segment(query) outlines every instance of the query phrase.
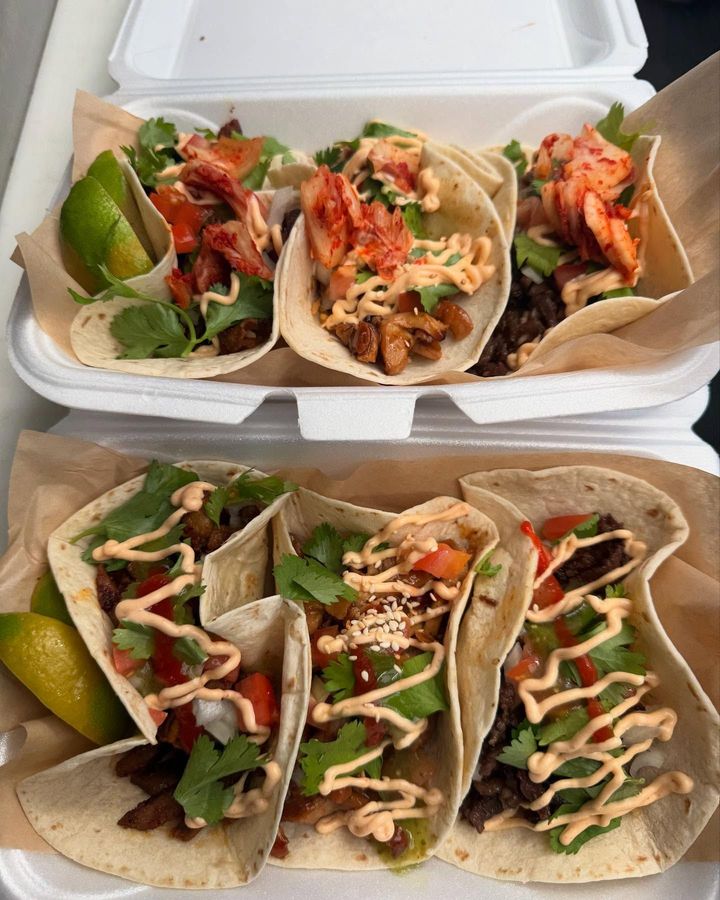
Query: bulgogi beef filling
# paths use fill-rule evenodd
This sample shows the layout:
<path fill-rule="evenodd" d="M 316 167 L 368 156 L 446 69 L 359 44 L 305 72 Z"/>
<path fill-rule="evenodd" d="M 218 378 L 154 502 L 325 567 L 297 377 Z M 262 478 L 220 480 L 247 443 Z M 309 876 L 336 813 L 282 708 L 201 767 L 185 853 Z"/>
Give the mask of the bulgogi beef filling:
<path fill-rule="evenodd" d="M 189 541 L 198 557 L 212 552 L 220 547 L 234 534 L 243 528 L 262 511 L 258 506 L 252 504 L 240 507 L 231 514 L 227 509 L 223 509 L 220 515 L 220 524 L 216 525 L 203 510 L 188 513 L 183 520 L 184 527 L 183 539 Z M 115 609 L 129 585 L 135 581 L 140 581 L 147 577 L 147 573 L 141 568 L 142 564 L 130 562 L 126 567 L 109 572 L 104 564 L 98 565 L 96 571 L 96 587 L 99 603 L 104 612 L 109 616 L 114 626 L 118 624 L 115 614 Z"/>
<path fill-rule="evenodd" d="M 483 832 L 486 821 L 507 809 L 515 809 L 536 799 L 546 790 L 546 785 L 532 782 L 527 772 L 498 761 L 497 757 L 511 741 L 513 729 L 519 725 L 525 717 L 524 710 L 513 686 L 503 678 L 500 690 L 497 715 L 484 744 L 473 784 L 461 807 L 461 815 L 479 832 Z M 558 800 L 537 811 L 523 810 L 523 814 L 533 822 L 547 819 L 562 801 Z"/>
<path fill-rule="evenodd" d="M 565 591 L 594 582 L 609 572 L 626 564 L 631 559 L 625 551 L 623 541 L 618 539 L 604 542 L 578 549 L 568 561 L 553 573 Z M 609 514 L 599 516 L 597 534 L 604 534 L 625 527 Z"/>
<path fill-rule="evenodd" d="M 545 808 L 533 811 L 520 806 L 535 801 L 547 789 L 549 782 L 536 783 L 530 780 L 528 772 L 497 761 L 497 757 L 512 740 L 512 732 L 525 718 L 524 708 L 513 686 L 503 675 L 495 720 L 484 742 L 473 784 L 461 807 L 461 815 L 479 832 L 483 832 L 486 821 L 505 810 L 520 808 L 520 813 L 533 823 L 548 819 L 562 802 L 557 794 Z M 572 557 L 553 573 L 565 591 L 590 583 L 630 561 L 630 557 L 625 552 L 622 540 L 611 540 L 576 550 Z M 598 535 L 624 528 L 611 514 L 601 514 L 598 521 Z"/>
<path fill-rule="evenodd" d="M 200 830 L 185 827 L 183 807 L 174 799 L 173 793 L 181 777 L 187 761 L 187 754 L 168 743 L 161 742 L 156 745 L 134 747 L 118 759 L 115 770 L 118 777 L 128 777 L 131 782 L 142 789 L 149 796 L 127 812 L 117 821 L 121 827 L 143 831 L 153 830 L 164 825 L 170 826 L 172 837 L 186 841 L 192 839 Z"/>
<path fill-rule="evenodd" d="M 537 284 L 519 271 L 513 254 L 512 280 L 508 303 L 479 360 L 469 371 L 479 377 L 489 377 L 506 375 L 513 371 L 508 362 L 508 355 L 516 352 L 524 344 L 541 338 L 547 330 L 558 324 L 565 318 L 565 307 L 553 278 L 544 278 L 541 284 Z"/>

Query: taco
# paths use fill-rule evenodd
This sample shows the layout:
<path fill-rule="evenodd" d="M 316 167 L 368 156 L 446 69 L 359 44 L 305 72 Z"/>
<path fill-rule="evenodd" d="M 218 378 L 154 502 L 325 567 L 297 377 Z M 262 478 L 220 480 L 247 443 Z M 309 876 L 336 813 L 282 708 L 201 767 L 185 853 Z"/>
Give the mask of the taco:
<path fill-rule="evenodd" d="M 227 611 L 264 596 L 269 557 L 268 525 L 295 485 L 227 462 L 200 460 L 173 465 L 153 462 L 146 473 L 112 490 L 78 511 L 51 534 L 48 543 L 48 560 L 72 620 L 99 665 L 144 736 L 153 743 L 170 702 L 158 701 L 157 683 L 176 684 L 187 682 L 185 666 L 205 665 L 203 680 L 211 678 L 207 647 L 200 653 L 194 641 L 183 640 L 185 631 L 201 628 Z"/>
<path fill-rule="evenodd" d="M 508 469 L 470 475 L 460 481 L 465 499 L 487 512 L 498 525 L 502 541 L 526 535 L 526 554 L 515 561 L 530 576 L 526 592 L 504 597 L 511 627 L 498 635 L 495 692 L 480 693 L 474 684 L 475 656 L 493 629 L 494 610 L 475 604 L 461 631 L 457 656 L 465 749 L 465 795 L 457 825 L 441 851 L 442 858 L 474 873 L 518 881 L 576 882 L 644 875 L 662 871 L 679 859 L 699 835 L 718 802 L 718 717 L 690 670 L 669 641 L 652 605 L 648 582 L 655 569 L 687 538 L 687 523 L 671 499 L 644 481 L 604 469 L 579 465 L 535 472 Z"/>
<path fill-rule="evenodd" d="M 587 334 L 612 331 L 639 318 L 658 306 L 655 301 L 692 284 L 693 278 L 688 260 L 660 198 L 652 172 L 661 137 L 623 133 L 623 106 L 614 103 L 607 116 L 595 125 L 585 124 L 579 136 L 553 133 L 546 136 L 536 151 L 513 140 L 501 150 L 507 161 L 514 163 L 518 194 L 517 215 L 512 256 L 512 285 L 506 309 L 472 373 L 488 377 L 508 374 L 521 368 L 548 333 L 557 344 Z M 506 209 L 508 192 L 499 194 L 501 209 Z M 469 167 L 479 154 L 466 154 Z M 493 155 L 486 152 L 481 155 L 486 161 Z"/>
<path fill-rule="evenodd" d="M 419 862 L 432 854 L 451 826 L 460 800 L 462 751 L 455 667 L 456 634 L 479 562 L 493 551 L 498 535 L 491 521 L 467 503 L 443 496 L 396 515 L 331 500 L 301 489 L 282 507 L 275 520 L 275 578 L 279 593 L 303 605 L 310 635 L 313 677 L 309 712 L 294 778 L 289 790 L 273 861 L 298 868 L 368 869 Z"/>
<path fill-rule="evenodd" d="M 476 362 L 503 309 L 509 289 L 509 265 L 507 243 L 501 222 L 485 190 L 451 159 L 445 149 L 420 134 L 371 121 L 357 140 L 339 143 L 315 156 L 321 167 L 301 185 L 302 216 L 288 244 L 278 286 L 281 299 L 281 333 L 296 353 L 320 365 L 383 384 L 414 384 L 437 378 L 451 371 L 463 371 Z M 486 175 L 501 187 L 500 177 L 488 165 Z"/>
<path fill-rule="evenodd" d="M 60 227 L 68 270 L 92 296 L 70 290 L 74 299 L 85 307 L 75 316 L 70 335 L 73 352 L 87 365 L 121 371 L 177 377 L 209 377 L 242 368 L 268 351 L 279 337 L 273 283 L 276 265 L 299 211 L 298 183 L 314 171 L 313 160 L 267 136 L 245 138 L 237 118 L 226 123 L 218 132 L 182 133 L 161 117 L 139 123 L 136 146 L 121 147 L 126 156 L 120 163 L 109 150 L 102 153 L 73 187 L 61 210 Z M 160 221 L 167 252 L 150 272 L 151 263 L 132 242 L 134 236 L 127 222 L 110 212 L 110 192 L 118 185 L 117 168 L 122 170 L 143 217 Z M 143 271 L 137 278 L 127 279 L 128 267 L 111 265 L 116 258 Z M 88 221 L 98 233 L 91 247 L 88 240 Z"/>
<path fill-rule="evenodd" d="M 88 752 L 20 782 L 16 793 L 32 826 L 54 849 L 86 866 L 149 885 L 183 888 L 225 888 L 247 883 L 260 871 L 273 845 L 284 798 L 296 754 L 309 691 L 308 637 L 304 619 L 296 605 L 273 596 L 231 611 L 210 622 L 208 630 L 183 624 L 186 645 L 193 644 L 217 664 L 212 670 L 213 680 L 200 687 L 194 679 L 194 699 L 185 690 L 192 682 L 167 682 L 157 696 L 161 707 L 163 694 L 173 695 L 154 744 L 139 736 Z M 221 719 L 211 715 L 211 707 L 223 708 Z M 203 666 L 193 659 L 189 671 Z"/>

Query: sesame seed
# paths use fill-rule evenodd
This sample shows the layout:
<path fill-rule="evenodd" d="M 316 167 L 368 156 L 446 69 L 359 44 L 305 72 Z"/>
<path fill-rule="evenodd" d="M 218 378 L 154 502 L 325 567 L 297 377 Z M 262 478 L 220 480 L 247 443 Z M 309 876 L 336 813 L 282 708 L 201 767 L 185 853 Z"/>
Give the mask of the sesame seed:
<path fill-rule="evenodd" d="M 380 651 L 380 647 L 376 644 L 375 644 L 371 646 L 370 649 L 375 652 L 379 652 Z"/>
<path fill-rule="evenodd" d="M 369 680 L 369 675 L 367 671 L 362 669 L 361 673 L 361 677 L 364 682 L 368 682 Z"/>
<path fill-rule="evenodd" d="M 390 629 L 389 623 L 386 623 L 382 625 L 382 628 L 385 633 L 389 633 Z"/>
<path fill-rule="evenodd" d="M 380 643 L 380 647 L 384 649 L 389 649 L 390 647 L 390 642 L 386 641 L 381 641 Z"/>
<path fill-rule="evenodd" d="M 396 664 L 393 667 L 396 672 L 400 674 L 402 674 L 402 670 L 400 666 Z"/>
<path fill-rule="evenodd" d="M 349 655 L 348 659 L 353 662 L 357 660 L 357 655 Z"/>
<path fill-rule="evenodd" d="M 400 648 L 399 644 L 397 642 L 393 641 L 391 644 L 391 649 L 395 652 L 397 652 Z M 400 670 L 396 665 L 395 667 L 399 672 Z"/>

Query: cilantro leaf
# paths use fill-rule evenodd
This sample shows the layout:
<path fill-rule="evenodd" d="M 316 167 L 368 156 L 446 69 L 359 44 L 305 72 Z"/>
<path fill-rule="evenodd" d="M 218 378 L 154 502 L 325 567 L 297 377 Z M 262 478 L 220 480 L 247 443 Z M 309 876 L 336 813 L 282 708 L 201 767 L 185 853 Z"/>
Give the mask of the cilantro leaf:
<path fill-rule="evenodd" d="M 348 654 L 343 653 L 333 660 L 323 669 L 322 676 L 325 689 L 329 694 L 333 694 L 332 702 L 336 703 L 353 695 L 355 684 L 353 665 Z"/>
<path fill-rule="evenodd" d="M 439 672 L 431 679 L 398 692 L 382 701 L 382 705 L 392 709 L 408 719 L 418 719 L 425 718 L 436 712 L 448 709 L 448 703 L 445 690 L 444 665 Z M 431 664 L 433 655 L 431 651 L 409 658 L 402 664 L 400 674 L 393 668 L 387 669 L 388 677 L 385 683 L 393 683 L 412 676 L 421 672 Z"/>
<path fill-rule="evenodd" d="M 316 527 L 302 548 L 304 556 L 312 558 L 331 571 L 340 574 L 343 568 L 342 563 L 344 549 L 342 537 L 333 526 L 325 522 Z"/>
<path fill-rule="evenodd" d="M 153 460 L 150 465 L 142 489 L 111 512 L 100 522 L 73 538 L 73 542 L 89 535 L 96 535 L 105 540 L 110 539 L 122 541 L 134 536 L 155 530 L 163 523 L 174 509 L 169 499 L 175 490 L 198 479 L 197 473 Z"/>
<path fill-rule="evenodd" d="M 272 136 L 266 136 L 264 139 L 259 162 L 243 180 L 244 186 L 253 190 L 260 190 L 262 187 L 273 157 L 287 154 L 290 148 L 282 144 Z M 234 132 L 233 135 L 236 139 L 246 140 L 245 137 Z"/>
<path fill-rule="evenodd" d="M 591 825 L 574 838 L 570 844 L 565 845 L 560 842 L 560 837 L 566 826 L 561 826 L 550 830 L 550 845 L 553 852 L 569 854 L 576 854 L 586 842 L 596 836 L 613 830 L 621 825 L 621 818 L 614 819 L 606 826 Z M 564 804 L 558 809 L 557 814 L 558 815 L 573 811 L 572 808 Z"/>
<path fill-rule="evenodd" d="M 514 238 L 514 243 L 517 265 L 520 269 L 526 262 L 539 274 L 545 277 L 550 276 L 558 264 L 562 249 L 561 247 L 544 246 L 531 239 L 525 232 L 518 232 Z"/>
<path fill-rule="evenodd" d="M 174 641 L 172 650 L 173 654 L 176 658 L 189 665 L 198 665 L 203 663 L 208 657 L 197 642 L 193 638 L 181 637 Z"/>
<path fill-rule="evenodd" d="M 617 205 L 628 207 L 634 195 L 635 189 L 635 185 L 630 184 L 623 190 L 619 196 L 617 201 Z"/>
<path fill-rule="evenodd" d="M 146 359 L 154 357 L 167 358 L 185 358 L 192 348 L 176 313 L 167 306 L 158 304 L 146 304 L 148 305 L 127 307 L 114 316 L 110 326 L 111 335 L 125 348 L 120 357 L 124 359 Z"/>
<path fill-rule="evenodd" d="M 515 168 L 518 177 L 521 177 L 526 171 L 528 164 L 527 159 L 520 143 L 516 139 L 512 139 L 502 150 L 502 155 L 512 162 Z"/>
<path fill-rule="evenodd" d="M 548 179 L 532 179 L 531 185 L 532 193 L 538 196 L 541 196 L 541 192 L 544 185 L 547 183 Z"/>
<path fill-rule="evenodd" d="M 274 567 L 273 572 L 279 593 L 288 599 L 305 602 L 311 600 L 316 600 L 327 605 L 332 605 L 342 598 L 352 602 L 357 596 L 357 591 L 343 581 L 340 577 L 311 558 L 306 559 L 286 554 L 278 565 Z"/>
<path fill-rule="evenodd" d="M 578 538 L 583 539 L 596 536 L 597 534 L 599 519 L 599 515 L 595 512 L 585 520 L 552 542 L 556 544 L 563 540 L 572 534 L 576 535 Z"/>
<path fill-rule="evenodd" d="M 546 746 L 556 741 L 570 740 L 589 720 L 587 709 L 579 706 L 571 709 L 564 715 L 543 725 L 538 728 L 538 742 L 540 746 Z"/>
<path fill-rule="evenodd" d="M 334 165 L 337 164 L 340 159 L 341 153 L 341 148 L 337 145 L 333 145 L 322 150 L 316 152 L 313 157 L 314 160 L 318 166 L 326 165 L 332 170 Z"/>
<path fill-rule="evenodd" d="M 380 138 L 394 135 L 416 139 L 418 135 L 412 132 L 404 130 L 390 124 L 378 121 L 371 121 L 366 124 L 362 132 L 362 137 L 373 137 Z"/>
<path fill-rule="evenodd" d="M 221 485 L 216 488 L 205 501 L 203 508 L 205 513 L 217 527 L 220 523 L 220 516 L 227 503 L 229 491 L 227 486 Z"/>
<path fill-rule="evenodd" d="M 628 647 L 633 644 L 636 638 L 636 631 L 629 623 L 624 622 L 619 634 L 609 638 L 601 644 L 589 651 L 589 655 L 597 670 L 599 679 L 610 672 L 621 671 L 639 675 L 645 675 L 645 658 L 642 654 L 629 650 Z M 587 635 L 587 637 L 595 635 L 606 629 L 606 625 L 602 623 Z"/>
<path fill-rule="evenodd" d="M 208 340 L 240 321 L 250 318 L 261 319 L 271 319 L 273 312 L 273 287 L 271 282 L 266 281 L 258 276 L 249 276 L 240 272 L 235 272 L 241 283 L 237 300 L 232 305 L 225 305 L 211 302 L 208 306 L 206 321 L 206 330 L 201 340 Z"/>
<path fill-rule="evenodd" d="M 176 160 L 173 150 L 177 142 L 178 136 L 174 125 L 160 117 L 150 119 L 143 123 L 138 131 L 139 152 L 131 147 L 120 147 L 128 157 L 142 183 L 149 187 L 155 187 L 160 183 L 167 181 L 174 181 L 176 178 L 158 179 L 157 174 L 169 166 L 174 164 Z"/>
<path fill-rule="evenodd" d="M 419 202 L 405 204 L 401 207 L 403 219 L 408 228 L 416 239 L 424 239 L 426 236 L 422 218 L 422 210 Z"/>
<path fill-rule="evenodd" d="M 620 102 L 616 102 L 611 105 L 607 115 L 596 124 L 597 131 L 608 141 L 618 146 L 622 149 L 628 152 L 631 150 L 640 133 L 626 134 L 622 132 L 621 128 L 625 117 L 624 107 Z"/>
<path fill-rule="evenodd" d="M 213 141 L 217 140 L 217 135 L 212 129 L 200 127 L 195 127 L 194 131 L 204 137 L 206 140 Z"/>
<path fill-rule="evenodd" d="M 375 273 L 370 270 L 364 270 L 357 273 L 355 280 L 358 284 L 366 283 L 370 278 L 375 277 Z"/>
<path fill-rule="evenodd" d="M 502 564 L 493 565 L 491 561 L 494 550 L 491 550 L 483 556 L 475 568 L 476 573 L 484 577 L 494 577 L 502 570 Z"/>
<path fill-rule="evenodd" d="M 220 753 L 207 735 L 201 735 L 194 743 L 186 767 L 174 793 L 175 798 L 182 806 L 187 816 L 203 818 L 208 824 L 215 824 L 221 820 L 224 813 L 232 801 L 234 793 L 233 788 L 224 786 L 221 779 L 237 773 L 254 769 L 262 762 L 257 745 L 253 743 L 243 734 L 232 738 Z"/>
<path fill-rule="evenodd" d="M 623 583 L 612 584 L 605 587 L 605 598 L 624 598 L 627 596 L 626 589 Z"/>
<path fill-rule="evenodd" d="M 418 292 L 420 296 L 421 304 L 426 311 L 431 314 L 435 311 L 441 297 L 457 294 L 458 290 L 457 286 L 453 284 L 439 284 L 437 285 L 409 288 Z"/>
<path fill-rule="evenodd" d="M 154 651 L 154 633 L 152 628 L 123 619 L 119 628 L 114 629 L 112 641 L 120 650 L 130 651 L 130 656 L 134 659 L 142 660 L 149 659 Z"/>
<path fill-rule="evenodd" d="M 535 734 L 531 727 L 527 727 L 519 732 L 517 736 L 513 738 L 510 744 L 504 747 L 501 753 L 497 757 L 498 761 L 517 768 L 527 769 L 527 761 L 530 756 L 537 751 L 537 742 Z"/>
<path fill-rule="evenodd" d="M 292 482 L 287 482 L 276 476 L 270 476 L 259 478 L 253 476 L 252 470 L 248 470 L 236 478 L 228 488 L 228 506 L 245 501 L 256 501 L 266 507 L 270 505 L 283 494 L 297 490 L 297 485 Z"/>
<path fill-rule="evenodd" d="M 343 554 L 347 552 L 361 552 L 366 543 L 370 539 L 371 535 L 364 533 L 354 533 L 347 536 L 343 541 Z M 374 548 L 374 552 L 378 551 L 381 545 Z"/>
<path fill-rule="evenodd" d="M 299 762 L 303 771 L 302 788 L 304 796 L 311 796 L 319 792 L 319 786 L 326 771 L 332 766 L 348 763 L 361 756 L 369 749 L 366 745 L 366 730 L 364 724 L 357 720 L 351 720 L 340 729 L 335 741 L 323 741 L 313 739 L 300 745 Z M 359 774 L 364 771 L 369 777 L 379 777 L 381 757 L 369 764 L 357 767 L 349 774 Z"/>

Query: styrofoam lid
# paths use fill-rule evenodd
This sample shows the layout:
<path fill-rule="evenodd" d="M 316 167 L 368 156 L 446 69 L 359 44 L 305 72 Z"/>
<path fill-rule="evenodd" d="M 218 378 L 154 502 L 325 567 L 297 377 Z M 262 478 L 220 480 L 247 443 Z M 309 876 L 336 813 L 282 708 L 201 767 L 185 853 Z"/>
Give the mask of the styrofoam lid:
<path fill-rule="evenodd" d="M 110 59 L 110 73 L 125 91 L 211 90 L 226 87 L 255 90 L 334 89 L 374 84 L 411 86 L 441 84 L 469 85 L 481 81 L 513 80 L 550 81 L 632 76 L 646 60 L 647 41 L 634 0 L 462 0 L 364 0 L 356 5 L 331 0 L 255 2 L 251 0 L 132 0 Z"/>

